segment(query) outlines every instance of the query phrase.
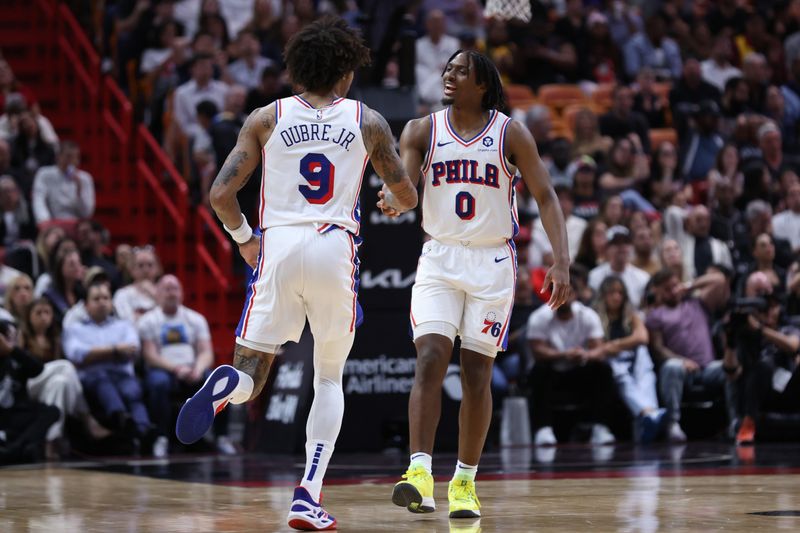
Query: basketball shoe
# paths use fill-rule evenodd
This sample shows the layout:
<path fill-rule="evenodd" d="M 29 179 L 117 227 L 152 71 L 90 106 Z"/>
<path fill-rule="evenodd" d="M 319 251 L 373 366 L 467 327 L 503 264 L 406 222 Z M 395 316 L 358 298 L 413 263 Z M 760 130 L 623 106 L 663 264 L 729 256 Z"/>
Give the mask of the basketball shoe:
<path fill-rule="evenodd" d="M 448 489 L 449 513 L 449 518 L 476 518 L 480 517 L 480 503 L 477 496 L 474 481 L 465 477 L 455 476 L 449 483 Z"/>
<path fill-rule="evenodd" d="M 182 406 L 176 422 L 176 435 L 183 444 L 191 444 L 203 437 L 213 423 L 215 415 L 224 409 L 239 382 L 239 375 L 234 367 L 227 365 L 222 365 L 213 371 L 200 389 Z"/>
<path fill-rule="evenodd" d="M 392 502 L 396 505 L 407 508 L 410 512 L 417 513 L 427 513 L 435 511 L 435 502 L 433 496 L 434 481 L 432 475 L 424 467 L 417 465 L 411 465 L 402 477 L 403 481 L 398 482 L 393 488 Z"/>
<path fill-rule="evenodd" d="M 294 489 L 293 501 L 290 508 L 287 518 L 288 525 L 295 529 L 303 531 L 315 531 L 332 530 L 337 528 L 337 522 L 335 518 L 327 513 L 322 507 L 320 502 L 315 502 L 304 487 L 299 486 Z"/>

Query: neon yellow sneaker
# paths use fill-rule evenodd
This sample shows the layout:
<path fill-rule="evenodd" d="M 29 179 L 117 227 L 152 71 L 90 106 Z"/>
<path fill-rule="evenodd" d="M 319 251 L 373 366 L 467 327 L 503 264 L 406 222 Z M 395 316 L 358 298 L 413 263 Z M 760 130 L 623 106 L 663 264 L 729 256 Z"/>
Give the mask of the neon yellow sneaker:
<path fill-rule="evenodd" d="M 435 511 L 435 502 L 433 497 L 434 481 L 432 475 L 426 471 L 424 467 L 417 465 L 411 465 L 402 477 L 403 481 L 398 482 L 393 488 L 392 502 L 396 505 L 407 508 L 410 512 L 417 513 L 429 513 Z"/>
<path fill-rule="evenodd" d="M 449 508 L 449 518 L 475 518 L 480 517 L 480 503 L 477 496 L 475 486 L 475 482 L 467 478 L 461 477 L 456 477 L 449 482 L 448 492 Z"/>

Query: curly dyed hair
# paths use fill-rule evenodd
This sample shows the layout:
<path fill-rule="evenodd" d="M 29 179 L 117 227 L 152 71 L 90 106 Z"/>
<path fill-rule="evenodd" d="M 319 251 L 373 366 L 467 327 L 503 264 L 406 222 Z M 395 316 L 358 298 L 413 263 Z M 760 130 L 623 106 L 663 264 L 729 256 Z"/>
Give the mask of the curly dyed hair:
<path fill-rule="evenodd" d="M 284 59 L 293 82 L 302 86 L 308 91 L 319 92 L 330 90 L 345 74 L 369 63 L 369 50 L 364 44 L 359 34 L 347 25 L 343 19 L 331 16 L 325 16 L 307 25 L 289 40 L 284 51 Z"/>

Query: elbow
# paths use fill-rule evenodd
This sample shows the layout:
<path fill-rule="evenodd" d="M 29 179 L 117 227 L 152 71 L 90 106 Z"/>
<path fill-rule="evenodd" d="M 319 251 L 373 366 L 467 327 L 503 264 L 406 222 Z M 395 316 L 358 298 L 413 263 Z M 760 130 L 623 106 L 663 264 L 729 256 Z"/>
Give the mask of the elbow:
<path fill-rule="evenodd" d="M 216 212 L 218 212 L 225 207 L 223 206 L 227 203 L 228 197 L 225 191 L 222 187 L 216 187 L 212 186 L 209 192 L 209 202 L 212 208 Z"/>

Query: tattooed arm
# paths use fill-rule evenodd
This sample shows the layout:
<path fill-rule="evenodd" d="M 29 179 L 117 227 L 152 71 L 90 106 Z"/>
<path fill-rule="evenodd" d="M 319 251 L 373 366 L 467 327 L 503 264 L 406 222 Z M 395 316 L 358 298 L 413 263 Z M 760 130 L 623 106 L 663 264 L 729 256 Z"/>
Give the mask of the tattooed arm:
<path fill-rule="evenodd" d="M 362 134 L 366 148 L 373 166 L 377 173 L 385 183 L 384 190 L 379 193 L 382 203 L 393 209 L 398 213 L 412 209 L 417 206 L 418 198 L 416 188 L 408 176 L 394 147 L 395 142 L 388 124 L 382 115 L 364 106 L 363 107 Z"/>
<path fill-rule="evenodd" d="M 251 113 L 241 129 L 235 146 L 226 159 L 211 187 L 210 194 L 210 203 L 218 218 L 229 228 L 233 230 L 240 226 L 242 213 L 237 198 L 238 191 L 244 186 L 259 163 L 261 150 L 275 127 L 275 113 L 274 104 L 262 108 L 258 108 Z"/>

